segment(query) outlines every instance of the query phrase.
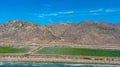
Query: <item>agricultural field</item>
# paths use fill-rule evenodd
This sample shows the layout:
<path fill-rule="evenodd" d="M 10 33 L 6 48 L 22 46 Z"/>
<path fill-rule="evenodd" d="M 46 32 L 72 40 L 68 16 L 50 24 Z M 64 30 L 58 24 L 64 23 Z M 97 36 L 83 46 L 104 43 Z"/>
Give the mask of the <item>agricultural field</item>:
<path fill-rule="evenodd" d="M 0 46 L 0 53 L 3 53 L 1 54 L 6 53 L 24 53 L 29 51 L 31 49 L 24 47 L 20 47 L 22 48 L 16 47 L 4 46 Z"/>
<path fill-rule="evenodd" d="M 44 54 L 49 55 L 47 54 L 54 55 L 70 55 L 83 56 L 94 56 L 107 57 L 120 57 L 120 50 L 116 50 L 104 49 L 96 49 L 82 48 L 73 48 L 59 47 L 45 47 L 43 48 L 36 53 L 39 54 Z"/>

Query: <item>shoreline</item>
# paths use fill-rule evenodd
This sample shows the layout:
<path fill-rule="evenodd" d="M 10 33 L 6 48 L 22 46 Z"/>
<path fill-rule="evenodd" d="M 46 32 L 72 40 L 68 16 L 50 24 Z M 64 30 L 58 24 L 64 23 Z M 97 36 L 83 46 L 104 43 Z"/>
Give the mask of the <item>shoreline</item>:
<path fill-rule="evenodd" d="M 9 62 L 13 63 L 11 62 L 15 63 L 13 62 L 17 63 L 15 62 L 22 63 L 53 63 L 66 64 L 91 64 L 104 65 L 116 65 L 120 66 L 120 63 L 97 63 L 95 62 L 96 63 L 91 62 L 93 63 L 87 62 L 89 63 L 85 62 L 79 62 L 81 63 L 77 62 L 65 62 L 67 61 L 63 62 L 59 62 L 53 61 L 55 62 L 51 61 L 53 62 L 47 61 L 0 61 L 1 62 L 5 62 L 3 63 L 8 62 Z"/>
<path fill-rule="evenodd" d="M 116 61 L 101 60 L 96 60 L 84 59 L 80 59 L 76 61 L 72 60 L 74 59 L 72 58 L 61 56 L 53 56 L 39 55 L 30 55 L 26 56 L 22 55 L 13 55 L 9 56 L 7 55 L 1 56 L 0 54 L 0 62 L 28 62 L 43 63 L 58 63 L 73 64 L 100 64 L 115 65 L 120 65 L 120 60 Z"/>
<path fill-rule="evenodd" d="M 54 65 L 59 64 L 64 65 L 77 66 L 75 65 L 80 66 L 90 65 L 95 66 L 120 66 L 120 65 L 110 64 L 99 64 L 91 63 L 93 64 L 89 63 L 61 63 L 49 62 L 0 62 L 0 65 L 13 64 L 11 65 L 18 64 L 22 65 L 26 64 L 24 65 L 28 64 L 26 65 L 32 64 L 30 65 L 36 64 L 36 65 L 40 64 L 38 65 L 45 64 L 50 65 L 53 64 L 51 65 L 56 64 Z"/>

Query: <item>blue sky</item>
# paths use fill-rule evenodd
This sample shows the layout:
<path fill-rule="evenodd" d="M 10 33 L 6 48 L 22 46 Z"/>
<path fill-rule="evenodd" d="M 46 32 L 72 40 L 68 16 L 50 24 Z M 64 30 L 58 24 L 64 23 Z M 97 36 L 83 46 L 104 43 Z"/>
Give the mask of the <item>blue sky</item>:
<path fill-rule="evenodd" d="M 86 20 L 95 21 L 104 21 L 108 22 L 119 23 L 120 21 L 120 0 L 0 0 L 0 23 L 3 23 L 7 21 L 14 20 L 22 20 L 27 21 L 34 22 L 41 25 L 51 24 L 55 23 L 64 22 L 78 22 Z"/>

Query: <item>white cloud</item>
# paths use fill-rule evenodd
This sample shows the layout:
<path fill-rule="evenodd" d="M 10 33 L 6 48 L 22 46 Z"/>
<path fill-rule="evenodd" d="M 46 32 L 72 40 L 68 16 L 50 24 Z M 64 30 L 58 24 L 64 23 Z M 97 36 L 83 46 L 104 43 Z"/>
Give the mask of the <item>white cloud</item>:
<path fill-rule="evenodd" d="M 99 13 L 91 13 L 91 15 L 99 15 Z"/>
<path fill-rule="evenodd" d="M 42 17 L 49 16 L 57 16 L 59 14 L 55 13 L 51 13 L 47 14 L 39 14 L 38 17 Z"/>
<path fill-rule="evenodd" d="M 120 9 L 105 9 L 105 12 L 120 12 Z"/>
<path fill-rule="evenodd" d="M 57 16 L 59 14 L 55 13 L 49 13 L 51 14 L 46 14 L 46 16 Z"/>
<path fill-rule="evenodd" d="M 105 10 L 103 8 L 99 8 L 99 9 L 90 10 L 89 12 L 101 12 Z"/>
<path fill-rule="evenodd" d="M 116 8 L 106 8 L 108 9 L 102 8 L 98 8 L 100 9 L 95 9 L 89 10 L 91 9 L 87 10 L 83 10 L 71 11 L 61 11 L 50 13 L 37 13 L 36 15 L 39 17 L 57 17 L 55 16 L 60 17 L 66 17 L 70 16 L 68 17 L 73 16 L 84 16 L 97 15 L 108 15 L 110 13 L 120 13 L 120 8 L 114 9 Z"/>
<path fill-rule="evenodd" d="M 106 9 L 105 12 L 113 12 L 115 10 L 110 9 Z"/>
<path fill-rule="evenodd" d="M 38 14 L 38 17 L 42 17 L 53 16 L 63 15 L 72 14 L 75 12 L 73 11 L 63 11 L 65 12 L 60 12 L 52 13 L 48 13 Z"/>
<path fill-rule="evenodd" d="M 120 7 L 119 9 L 111 8 L 104 9 L 102 8 L 98 8 L 100 9 L 89 10 L 89 12 L 93 13 L 96 12 L 94 13 L 103 12 L 118 12 L 119 11 L 120 13 Z"/>
<path fill-rule="evenodd" d="M 63 12 L 57 12 L 60 14 L 73 14 L 75 12 L 73 11 L 67 11 Z"/>

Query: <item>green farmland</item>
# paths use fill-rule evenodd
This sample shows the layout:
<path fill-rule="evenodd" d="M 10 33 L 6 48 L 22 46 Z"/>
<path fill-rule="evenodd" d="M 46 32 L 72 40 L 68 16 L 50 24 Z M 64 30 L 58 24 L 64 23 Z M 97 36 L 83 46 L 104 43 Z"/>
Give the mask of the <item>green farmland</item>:
<path fill-rule="evenodd" d="M 49 55 L 47 54 L 54 55 L 70 55 L 83 56 L 95 56 L 108 57 L 120 57 L 120 50 L 112 50 L 108 49 L 110 50 L 106 49 L 107 50 L 103 49 L 96 49 L 82 48 L 64 48 L 60 47 L 62 48 L 56 47 L 44 47 L 44 48 L 38 51 L 37 54 L 45 54 Z"/>
<path fill-rule="evenodd" d="M 0 46 L 0 53 L 24 53 L 28 51 L 28 48 L 17 48 L 6 46 Z"/>

